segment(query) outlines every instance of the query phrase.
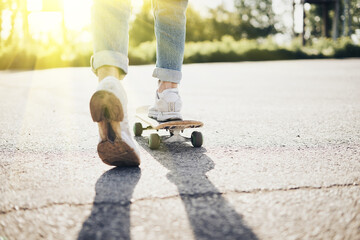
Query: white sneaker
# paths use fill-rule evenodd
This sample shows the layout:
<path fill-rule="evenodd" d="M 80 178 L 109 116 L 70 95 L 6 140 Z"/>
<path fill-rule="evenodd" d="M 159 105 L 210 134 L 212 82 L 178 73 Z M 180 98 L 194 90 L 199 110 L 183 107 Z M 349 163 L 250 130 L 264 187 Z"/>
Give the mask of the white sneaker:
<path fill-rule="evenodd" d="M 127 95 L 120 81 L 114 77 L 105 77 L 99 84 L 97 90 L 93 95 L 90 101 L 90 110 L 93 121 L 98 122 L 100 138 L 100 141 L 97 148 L 99 156 L 104 163 L 115 166 L 138 166 L 140 163 L 140 155 L 137 147 L 133 139 L 129 129 L 129 124 L 127 114 Z"/>
<path fill-rule="evenodd" d="M 149 109 L 149 111 L 148 116 L 157 120 L 158 121 L 181 120 L 182 120 L 182 116 L 180 112 L 182 107 L 182 101 L 180 97 L 179 92 L 177 88 L 173 88 L 171 89 L 167 89 L 160 93 L 156 91 L 155 104 L 155 105 Z"/>

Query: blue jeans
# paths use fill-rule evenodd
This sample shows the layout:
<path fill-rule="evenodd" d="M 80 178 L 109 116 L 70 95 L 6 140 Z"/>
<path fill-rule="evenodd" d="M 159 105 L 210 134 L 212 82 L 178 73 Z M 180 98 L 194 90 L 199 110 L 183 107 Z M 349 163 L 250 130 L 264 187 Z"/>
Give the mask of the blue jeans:
<path fill-rule="evenodd" d="M 128 45 L 129 39 L 128 35 L 129 21 L 131 6 L 130 0 L 94 0 L 92 11 L 92 19 L 94 50 L 94 54 L 91 59 L 91 65 L 94 72 L 100 67 L 105 65 L 118 67 L 126 73 L 128 72 Z M 186 19 L 185 14 L 188 0 L 152 0 L 155 22 L 156 50 L 156 66 L 152 76 L 164 81 L 179 83 L 182 77 L 181 70 L 183 61 L 185 37 L 186 25 Z"/>

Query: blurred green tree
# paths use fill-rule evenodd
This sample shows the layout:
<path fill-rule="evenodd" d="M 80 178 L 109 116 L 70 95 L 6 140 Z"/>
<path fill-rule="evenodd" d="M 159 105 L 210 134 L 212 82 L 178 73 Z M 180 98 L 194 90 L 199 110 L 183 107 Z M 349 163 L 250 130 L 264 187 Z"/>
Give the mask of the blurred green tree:
<path fill-rule="evenodd" d="M 222 4 L 213 9 L 209 9 L 206 14 L 206 17 L 203 16 L 189 4 L 186 14 L 187 21 L 186 26 L 186 41 L 191 42 L 218 40 L 220 40 L 223 35 L 231 35 L 235 36 L 236 32 L 236 26 L 238 23 L 237 18 L 237 14 L 229 11 Z M 134 20 L 131 24 L 129 33 L 130 39 L 130 44 L 133 48 L 144 42 L 155 40 L 154 31 L 154 21 L 151 6 L 151 0 L 144 0 L 144 3 L 139 13 L 137 13 Z"/>
<path fill-rule="evenodd" d="M 1 36 L 2 31 L 2 27 L 3 19 L 2 21 L 3 15 L 3 11 L 5 10 L 5 6 L 6 2 L 4 0 L 0 0 L 0 46 L 2 42 L 2 34 Z"/>
<path fill-rule="evenodd" d="M 32 38 L 29 31 L 29 24 L 28 19 L 29 13 L 27 9 L 27 1 L 16 0 L 17 3 L 20 8 L 22 20 L 22 30 L 23 38 L 22 36 L 23 44 L 25 44 L 31 42 Z"/>
<path fill-rule="evenodd" d="M 323 21 L 322 17 L 322 6 L 313 4 L 309 10 L 307 12 L 306 10 L 305 27 L 305 31 L 308 32 L 309 36 L 317 38 L 322 36 L 322 27 L 324 19 Z M 327 30 L 330 31 L 330 30 L 329 26 Z"/>
<path fill-rule="evenodd" d="M 339 17 L 344 20 L 343 22 L 343 26 L 342 30 L 343 34 L 348 36 L 355 32 L 355 31 L 360 29 L 360 0 L 345 0 L 343 3 L 343 14 Z"/>
<path fill-rule="evenodd" d="M 15 34 L 15 27 L 16 19 L 18 15 L 19 11 L 19 5 L 18 1 L 7 0 L 3 0 L 1 8 L 1 11 L 3 14 L 4 10 L 8 10 L 11 11 L 10 22 L 10 30 L 9 34 L 5 40 L 5 45 L 9 45 L 12 44 L 16 37 Z"/>
<path fill-rule="evenodd" d="M 144 0 L 143 3 L 142 7 L 139 13 L 137 13 L 133 22 L 131 23 L 129 33 L 130 45 L 133 46 L 138 46 L 139 44 L 143 42 L 152 41 L 155 39 L 154 32 L 154 20 L 152 12 L 151 1 L 152 0 Z"/>
<path fill-rule="evenodd" d="M 186 37 L 186 41 L 190 42 L 205 41 L 219 40 L 226 35 L 230 35 L 237 39 L 236 36 L 236 29 L 238 24 L 238 20 L 237 13 L 227 10 L 225 6 L 222 4 L 214 8 L 207 10 L 206 17 L 202 16 L 199 12 L 190 5 L 187 10 L 186 16 L 187 18 Z"/>
<path fill-rule="evenodd" d="M 208 28 L 206 19 L 203 18 L 198 11 L 196 11 L 190 4 L 187 9 L 186 16 L 187 20 L 186 27 L 186 40 L 189 41 L 195 41 L 193 42 L 208 40 L 211 30 Z"/>
<path fill-rule="evenodd" d="M 260 37 L 265 37 L 271 34 L 278 33 L 274 26 L 276 22 L 275 19 L 275 14 L 272 8 L 272 0 L 235 0 L 235 6 L 240 19 L 238 27 L 237 26 L 236 36 L 239 36 L 243 38 L 247 38 L 252 39 Z"/>
<path fill-rule="evenodd" d="M 226 35 L 230 35 L 234 37 L 235 39 L 239 39 L 241 35 L 237 34 L 237 30 L 239 23 L 239 18 L 237 13 L 227 10 L 224 4 L 222 4 L 217 7 L 212 9 L 209 9 L 210 16 L 208 20 L 209 26 L 212 32 L 211 36 L 210 34 L 211 39 L 208 40 L 221 40 L 222 37 Z"/>
<path fill-rule="evenodd" d="M 311 4 L 309 9 L 306 13 L 306 21 L 305 19 L 306 30 L 310 38 L 315 38 L 324 37 L 326 31 L 329 36 L 333 35 L 333 19 L 335 12 L 335 3 L 333 4 L 329 4 L 327 8 L 329 12 L 329 23 L 326 30 L 322 29 L 324 18 L 322 10 L 324 6 L 320 4 Z M 339 25 L 339 30 L 338 34 L 345 36 L 349 36 L 353 33 L 358 29 L 360 29 L 360 0 L 339 0 L 339 8 L 340 12 L 338 20 L 340 24 Z"/>

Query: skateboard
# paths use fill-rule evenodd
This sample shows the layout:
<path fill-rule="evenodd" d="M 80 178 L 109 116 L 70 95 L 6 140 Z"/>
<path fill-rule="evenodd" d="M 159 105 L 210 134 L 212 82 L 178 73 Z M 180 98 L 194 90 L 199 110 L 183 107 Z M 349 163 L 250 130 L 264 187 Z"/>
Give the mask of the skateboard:
<path fill-rule="evenodd" d="M 201 132 L 197 131 L 193 131 L 190 139 L 180 135 L 185 129 L 192 128 L 199 128 L 203 126 L 202 122 L 194 120 L 172 120 L 164 122 L 160 122 L 152 118 L 148 117 L 148 112 L 149 106 L 144 106 L 136 109 L 136 118 L 141 121 L 134 124 L 133 129 L 135 136 L 141 136 L 144 130 L 154 130 L 158 131 L 163 129 L 170 133 L 170 136 L 163 140 L 165 142 L 181 142 L 190 141 L 194 147 L 201 147 L 203 143 L 203 136 Z M 161 140 L 158 133 L 153 133 L 149 135 L 148 144 L 150 149 L 159 149 Z M 144 128 L 141 122 L 143 122 L 146 126 Z"/>

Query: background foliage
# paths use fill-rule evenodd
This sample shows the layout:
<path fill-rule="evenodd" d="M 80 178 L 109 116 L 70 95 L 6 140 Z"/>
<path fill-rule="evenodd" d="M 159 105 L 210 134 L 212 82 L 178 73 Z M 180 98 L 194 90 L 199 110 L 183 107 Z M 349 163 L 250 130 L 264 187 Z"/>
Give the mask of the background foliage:
<path fill-rule="evenodd" d="M 282 15 L 292 13 L 287 10 L 276 14 L 272 0 L 234 0 L 233 10 L 228 10 L 224 4 L 212 9 L 208 9 L 200 12 L 190 4 L 187 11 L 187 37 L 184 59 L 184 63 L 270 60 L 291 59 L 360 57 L 360 46 L 349 37 L 355 33 L 360 34 L 360 0 L 350 0 L 351 28 L 347 28 L 344 14 L 340 14 L 340 38 L 336 40 L 321 37 L 321 6 L 312 6 L 306 11 L 307 16 L 306 29 L 307 44 L 302 47 L 299 33 L 295 33 L 291 27 L 283 20 Z M 67 29 L 63 23 L 59 36 L 44 35 L 39 39 L 35 39 L 29 31 L 28 14 L 25 0 L 0 0 L 0 65 L 0 69 L 41 69 L 55 67 L 82 66 L 89 66 L 89 60 L 92 53 L 92 46 L 91 41 L 85 42 L 79 40 L 84 33 L 90 33 L 90 26 L 84 26 L 80 32 Z M 130 39 L 129 54 L 130 64 L 150 64 L 156 61 L 155 52 L 156 48 L 150 0 L 145 0 L 143 5 L 132 21 L 129 32 Z M 10 13 L 10 29 L 5 37 L 3 20 L 6 12 Z M 282 4 L 289 6 L 289 0 L 277 0 Z M 342 13 L 346 6 L 343 0 L 340 7 Z M 278 41 L 279 37 L 286 40 Z M 332 8 L 329 15 L 333 14 Z M 20 26 L 17 22 L 21 22 Z"/>

